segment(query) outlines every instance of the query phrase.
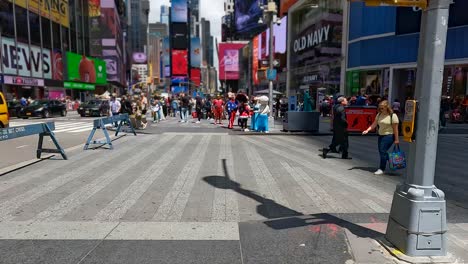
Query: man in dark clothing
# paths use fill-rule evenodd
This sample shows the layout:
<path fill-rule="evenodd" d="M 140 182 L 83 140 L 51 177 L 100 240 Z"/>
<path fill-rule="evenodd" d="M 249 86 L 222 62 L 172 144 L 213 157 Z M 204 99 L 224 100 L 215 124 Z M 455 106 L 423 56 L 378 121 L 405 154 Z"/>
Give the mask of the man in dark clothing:
<path fill-rule="evenodd" d="M 131 103 L 127 98 L 126 96 L 123 96 L 121 102 L 121 113 L 126 113 L 130 115 L 134 114 L 132 108 Z"/>
<path fill-rule="evenodd" d="M 325 159 L 330 150 L 335 149 L 339 145 L 342 152 L 342 159 L 350 159 L 348 156 L 348 149 L 349 145 L 348 140 L 348 134 L 347 130 L 348 124 L 345 109 L 348 103 L 346 97 L 340 97 L 337 99 L 337 103 L 334 107 L 333 124 L 333 139 L 331 145 L 327 148 L 323 148 L 323 158 Z"/>
<path fill-rule="evenodd" d="M 181 96 L 181 107 L 180 105 L 181 111 L 181 122 L 183 123 L 187 123 L 189 111 L 189 107 L 190 101 L 189 97 L 182 93 Z"/>

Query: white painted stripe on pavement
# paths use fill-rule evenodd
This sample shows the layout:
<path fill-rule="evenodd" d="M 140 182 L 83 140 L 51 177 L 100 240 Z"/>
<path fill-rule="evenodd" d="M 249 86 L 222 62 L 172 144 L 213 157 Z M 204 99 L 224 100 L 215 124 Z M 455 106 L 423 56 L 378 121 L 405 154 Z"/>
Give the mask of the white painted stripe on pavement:
<path fill-rule="evenodd" d="M 243 142 L 242 144 L 246 154 L 248 162 L 252 171 L 260 191 L 266 198 L 271 199 L 280 204 L 286 207 L 290 207 L 289 203 L 285 197 L 282 193 L 270 171 L 264 162 L 261 156 L 256 149 Z"/>
<path fill-rule="evenodd" d="M 92 130 L 93 128 L 94 127 L 90 127 L 86 128 L 80 129 L 69 131 L 69 133 L 78 133 Z"/>
<path fill-rule="evenodd" d="M 185 145 L 191 141 L 193 137 L 189 136 L 177 141 L 175 145 L 170 147 L 169 151 L 161 155 L 157 155 L 157 158 L 151 162 L 153 164 L 140 174 L 140 176 L 135 181 L 110 203 L 96 215 L 94 219 L 98 221 L 116 221 L 123 217 L 130 208 L 135 205 L 138 200 L 150 187 L 153 183 L 177 157 L 184 149 Z M 169 136 L 170 140 L 175 136 Z"/>
<path fill-rule="evenodd" d="M 12 197 L 8 200 L 1 203 L 0 206 L 0 221 L 4 221 L 8 219 L 12 219 L 15 217 L 11 215 L 15 209 L 16 210 L 22 206 L 33 201 L 42 196 L 49 193 L 62 186 L 76 179 L 93 172 L 95 168 L 103 164 L 103 161 L 112 163 L 114 160 L 126 155 L 125 151 L 120 151 L 114 158 L 110 159 L 103 156 L 102 158 L 93 160 L 87 164 L 81 169 L 77 170 L 69 171 L 59 176 L 48 182 L 42 184 L 20 195 Z"/>
<path fill-rule="evenodd" d="M 28 145 L 22 145 L 15 148 L 18 149 L 24 148 L 30 146 Z"/>
<path fill-rule="evenodd" d="M 226 136 L 229 134 L 227 133 L 203 133 L 181 132 L 165 132 L 161 134 L 170 135 L 174 135 L 185 136 L 189 135 L 206 136 Z"/>
<path fill-rule="evenodd" d="M 82 222 L 44 222 L 40 223 L 26 222 L 0 222 L 0 239 L 36 240 L 100 240 L 105 238 L 119 223 L 104 223 Z"/>
<path fill-rule="evenodd" d="M 132 166 L 136 166 L 140 162 L 147 160 L 154 152 L 154 148 L 147 147 L 144 148 L 136 154 L 129 157 L 129 159 L 122 163 L 116 165 L 109 170 L 106 171 L 91 182 L 83 186 L 56 204 L 51 206 L 37 215 L 32 219 L 35 221 L 56 221 L 72 211 L 91 197 L 96 194 L 122 175 L 127 175 L 127 172 L 132 169 Z M 153 144 L 164 144 L 170 141 L 174 137 L 158 137 L 159 142 L 150 142 Z M 148 138 L 144 141 L 147 142 L 154 139 Z"/>
<path fill-rule="evenodd" d="M 206 222 L 146 222 L 142 223 L 134 222 L 122 222 L 105 240 L 216 240 L 221 241 L 232 240 L 236 241 L 240 239 L 238 223 L 234 222 L 224 222 L 222 223 Z"/>
<path fill-rule="evenodd" d="M 212 221 L 219 222 L 239 222 L 239 210 L 238 205 L 237 194 L 234 190 L 230 189 L 215 188 L 215 195 L 213 203 L 212 217 Z M 223 167 L 222 159 L 226 159 L 227 172 L 231 181 L 236 181 L 236 175 L 234 163 L 234 159 L 232 149 L 232 144 L 230 136 L 221 136 L 220 153 L 218 166 L 217 175 L 226 177 Z"/>
<path fill-rule="evenodd" d="M 295 167 L 291 167 L 290 164 L 284 161 L 280 161 L 282 166 L 304 191 L 306 194 L 321 212 L 346 212 L 333 197 L 328 194 L 313 178 L 309 176 L 300 168 Z"/>
<path fill-rule="evenodd" d="M 171 189 L 164 199 L 153 218 L 154 221 L 178 221 L 182 218 L 183 212 L 195 182 L 198 178 L 198 174 L 206 154 L 211 136 L 204 136 L 199 142 L 196 147 L 195 150 L 190 157 L 187 163 L 177 177 L 175 182 Z"/>
<path fill-rule="evenodd" d="M 168 241 L 173 240 L 236 241 L 240 240 L 238 223 L 234 222 L 215 223 L 211 222 L 114 222 L 80 222 L 75 221 L 71 222 L 0 222 L 0 239 L 7 240 L 110 240 L 163 240 Z"/>
<path fill-rule="evenodd" d="M 379 189 L 362 182 L 357 179 L 353 179 L 351 175 L 339 174 L 337 176 L 337 172 L 331 169 L 326 166 L 318 166 L 302 156 L 297 155 L 293 153 L 285 151 L 281 148 L 270 145 L 259 141 L 249 137 L 241 137 L 241 139 L 258 146 L 263 148 L 275 154 L 301 164 L 305 167 L 309 169 L 313 173 L 320 173 L 337 181 L 345 185 L 353 188 L 384 202 L 390 203 L 392 200 L 392 195 L 387 193 L 383 189 Z M 322 161 L 325 162 L 333 166 L 330 162 Z M 306 153 L 309 155 L 311 153 Z M 350 174 L 349 172 L 346 173 Z"/>
<path fill-rule="evenodd" d="M 239 206 L 237 196 L 237 191 L 230 189 L 226 189 L 226 222 L 240 222 L 239 211 Z M 231 180 L 236 182 L 237 176 L 235 170 L 233 150 L 231 141 L 232 137 L 230 136 L 224 136 L 226 139 L 226 155 L 227 169 Z"/>

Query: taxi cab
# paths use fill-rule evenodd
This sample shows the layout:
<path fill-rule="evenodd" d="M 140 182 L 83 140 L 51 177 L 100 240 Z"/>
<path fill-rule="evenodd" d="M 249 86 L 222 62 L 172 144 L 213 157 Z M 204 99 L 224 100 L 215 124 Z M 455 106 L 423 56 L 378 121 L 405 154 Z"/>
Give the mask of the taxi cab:
<path fill-rule="evenodd" d="M 0 128 L 5 128 L 9 127 L 9 117 L 7 103 L 3 94 L 3 93 L 0 92 Z"/>

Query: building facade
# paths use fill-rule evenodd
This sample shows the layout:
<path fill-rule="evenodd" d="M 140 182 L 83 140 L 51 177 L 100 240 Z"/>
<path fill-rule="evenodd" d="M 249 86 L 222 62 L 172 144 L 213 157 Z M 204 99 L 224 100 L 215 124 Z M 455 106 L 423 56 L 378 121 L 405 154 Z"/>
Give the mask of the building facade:
<path fill-rule="evenodd" d="M 397 7 L 387 7 L 375 8 L 367 7 L 360 3 L 350 3 L 350 17 L 346 90 L 347 95 L 365 94 L 385 96 L 402 101 L 408 98 L 413 98 L 416 84 L 416 72 L 421 20 L 421 11 L 415 8 Z M 468 93 L 468 28 L 468 18 L 463 10 L 468 10 L 468 1 L 455 1 L 450 8 L 449 27 L 448 31 L 444 77 L 442 88 L 442 96 L 451 100 L 453 104 L 459 103 Z"/>
<path fill-rule="evenodd" d="M 130 54 L 133 54 L 135 52 L 144 52 L 147 44 L 147 33 L 149 21 L 149 0 L 130 0 L 131 6 L 131 22 L 129 26 L 128 33 L 128 37 Z"/>
<path fill-rule="evenodd" d="M 49 9 L 33 1 L 17 1 L 9 0 L 0 2 L 0 42 L 1 50 L 10 52 L 1 52 L 1 65 L 0 69 L 2 90 L 8 99 L 23 97 L 42 98 L 62 98 L 67 97 L 84 99 L 86 94 L 94 93 L 97 87 L 106 88 L 107 84 L 105 79 L 106 65 L 102 61 L 91 58 L 91 27 L 89 17 L 100 11 L 92 6 L 89 2 L 84 0 L 70 1 L 61 0 L 53 2 Z M 92 61 L 102 66 L 98 69 L 93 67 L 88 69 L 88 74 L 73 80 L 70 79 L 74 68 L 79 67 L 69 58 L 74 58 L 80 56 L 83 65 L 88 64 Z M 71 85 L 70 81 L 77 82 Z"/>
<path fill-rule="evenodd" d="M 153 90 L 160 88 L 164 88 L 166 83 L 168 83 L 164 81 L 163 70 L 164 72 L 163 61 L 163 42 L 164 38 L 168 36 L 167 25 L 162 23 L 149 23 L 149 34 L 148 38 L 149 44 L 148 62 L 149 68 L 149 73 L 148 73 Z"/>

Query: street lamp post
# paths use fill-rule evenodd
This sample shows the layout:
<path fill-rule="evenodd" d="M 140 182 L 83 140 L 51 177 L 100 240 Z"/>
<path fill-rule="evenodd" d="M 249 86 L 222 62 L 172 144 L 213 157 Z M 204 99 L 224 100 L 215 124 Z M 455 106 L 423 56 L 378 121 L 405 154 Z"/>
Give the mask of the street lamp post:
<path fill-rule="evenodd" d="M 418 101 L 416 140 L 410 145 L 408 173 L 404 183 L 398 185 L 394 194 L 386 235 L 389 241 L 408 256 L 414 257 L 425 256 L 447 256 L 447 232 L 445 195 L 434 183 L 437 149 L 440 102 L 447 34 L 447 26 L 449 19 L 449 7 L 452 0 L 431 0 L 427 9 L 423 11 L 419 46 L 417 83 L 415 97 Z"/>
<path fill-rule="evenodd" d="M 272 72 L 274 67 L 274 60 L 273 39 L 274 41 L 273 31 L 274 23 L 280 24 L 280 20 L 277 16 L 278 11 L 276 4 L 274 0 L 269 0 L 266 6 L 262 5 L 260 1 L 259 3 L 260 7 L 263 11 L 263 19 L 268 21 L 269 29 L 269 71 Z M 269 116 L 272 117 L 273 109 L 273 80 L 269 78 L 269 104 L 270 112 Z M 262 19 L 258 22 L 262 24 L 264 23 Z"/>

